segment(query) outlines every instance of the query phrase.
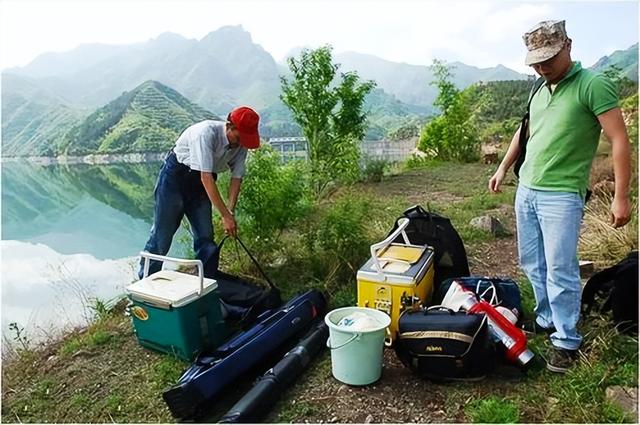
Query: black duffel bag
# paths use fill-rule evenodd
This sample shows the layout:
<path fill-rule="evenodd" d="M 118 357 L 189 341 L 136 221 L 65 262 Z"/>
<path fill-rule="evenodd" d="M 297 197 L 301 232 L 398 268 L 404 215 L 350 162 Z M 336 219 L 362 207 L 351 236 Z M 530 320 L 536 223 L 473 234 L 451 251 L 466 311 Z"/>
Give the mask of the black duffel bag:
<path fill-rule="evenodd" d="M 495 347 L 489 337 L 487 318 L 484 314 L 468 314 L 464 312 L 458 312 L 439 306 L 435 306 L 427 309 L 406 310 L 399 318 L 398 338 L 395 347 L 396 353 L 403 364 L 421 377 L 436 381 L 480 380 L 495 366 Z"/>
<path fill-rule="evenodd" d="M 489 303 L 494 306 L 500 305 L 511 310 L 516 309 L 518 313 L 518 323 L 522 320 L 524 316 L 519 285 L 513 279 L 507 278 L 493 277 L 465 276 L 445 280 L 434 294 L 433 299 L 433 305 L 440 305 L 454 280 Z"/>
<path fill-rule="evenodd" d="M 219 243 L 214 254 L 216 267 L 210 271 L 209 277 L 216 279 L 217 285 L 216 291 L 227 313 L 227 321 L 231 320 L 239 326 L 251 325 L 255 318 L 264 312 L 279 307 L 282 303 L 280 291 L 269 278 L 263 270 L 258 262 L 238 237 L 234 240 L 241 246 L 262 275 L 268 286 L 264 287 L 250 280 L 226 273 L 218 269 L 220 251 L 227 239 L 226 235 Z"/>

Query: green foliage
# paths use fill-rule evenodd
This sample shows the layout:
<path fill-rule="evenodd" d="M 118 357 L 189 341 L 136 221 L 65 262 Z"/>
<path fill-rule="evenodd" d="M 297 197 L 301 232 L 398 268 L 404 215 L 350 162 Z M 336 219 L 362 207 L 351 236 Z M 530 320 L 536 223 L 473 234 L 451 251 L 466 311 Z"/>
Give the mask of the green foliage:
<path fill-rule="evenodd" d="M 365 158 L 363 167 L 362 172 L 362 181 L 367 182 L 379 182 L 383 179 L 385 172 L 389 167 L 389 162 L 383 159 L 375 159 Z"/>
<path fill-rule="evenodd" d="M 192 103 L 174 90 L 154 81 L 147 81 L 129 92 L 125 93 L 87 117 L 82 123 L 72 129 L 65 135 L 61 153 L 79 155 L 97 153 L 161 152 L 169 149 L 182 130 L 194 123 L 206 119 L 217 119 L 215 115 Z"/>
<path fill-rule="evenodd" d="M 477 131 L 472 120 L 469 97 L 466 92 L 459 92 L 451 81 L 452 75 L 449 67 L 436 59 L 431 67 L 436 79 L 433 84 L 437 85 L 440 93 L 434 103 L 441 108 L 443 114 L 424 126 L 419 143 L 419 148 L 430 156 L 445 160 L 452 160 L 464 162 L 471 162 L 477 160 L 479 156 L 480 141 L 477 135 Z"/>
<path fill-rule="evenodd" d="M 638 145 L 638 93 L 636 93 L 630 96 L 629 96 L 621 101 L 621 107 L 624 113 L 627 117 L 627 130 L 629 138 L 632 144 L 637 147 Z"/>
<path fill-rule="evenodd" d="M 419 156 L 414 154 L 405 161 L 404 165 L 404 169 L 407 170 L 426 168 L 435 165 L 439 165 L 440 161 L 435 158 L 423 156 Z"/>
<path fill-rule="evenodd" d="M 92 304 L 89 305 L 89 309 L 93 312 L 94 317 L 98 320 L 102 320 L 106 319 L 109 315 L 110 311 L 105 302 L 98 298 L 92 298 Z"/>
<path fill-rule="evenodd" d="M 638 88 L 638 84 L 626 76 L 625 76 L 623 71 L 621 67 L 615 64 L 610 64 L 608 68 L 602 72 L 603 74 L 613 81 L 617 85 L 619 92 L 620 98 L 624 98 L 635 94 L 637 95 Z"/>
<path fill-rule="evenodd" d="M 452 69 L 456 67 L 446 65 L 446 63 L 435 58 L 430 68 L 434 76 L 434 80 L 431 84 L 436 86 L 440 92 L 434 102 L 435 106 L 439 107 L 443 114 L 446 114 L 448 109 L 452 107 L 456 103 L 459 92 L 455 85 L 452 81 L 453 77 Z"/>
<path fill-rule="evenodd" d="M 344 196 L 327 206 L 318 206 L 314 214 L 305 222 L 305 227 L 302 231 L 310 270 L 314 277 L 324 283 L 325 288 L 332 298 L 338 293 L 342 293 L 342 298 L 350 296 L 345 290 L 348 286 L 353 285 L 356 271 L 367 258 L 369 246 L 372 242 L 369 231 L 372 224 L 371 212 L 374 208 L 374 203 L 371 198 L 360 196 Z"/>
<path fill-rule="evenodd" d="M 466 406 L 465 411 L 473 423 L 518 423 L 520 414 L 518 406 L 514 402 L 507 399 L 494 396 L 487 397 L 487 398 L 473 401 Z"/>
<path fill-rule="evenodd" d="M 366 254 L 369 242 L 366 236 L 367 218 L 372 207 L 371 203 L 367 198 L 355 199 L 342 198 L 332 205 L 321 219 L 315 235 L 315 239 L 319 247 L 326 252 L 329 252 L 355 267 Z"/>
<path fill-rule="evenodd" d="M 250 238 L 271 247 L 279 238 L 283 230 L 308 213 L 311 207 L 311 196 L 309 188 L 309 172 L 305 163 L 298 161 L 293 161 L 284 165 L 280 165 L 280 156 L 267 144 L 250 154 L 247 164 L 247 171 L 243 181 L 240 198 L 238 204 L 238 218 L 241 223 L 242 233 L 248 234 Z"/>
<path fill-rule="evenodd" d="M 331 46 L 326 46 L 314 50 L 304 49 L 298 59 L 288 58 L 288 64 L 292 74 L 292 80 L 281 77 L 282 94 L 281 99 L 292 112 L 295 120 L 302 130 L 309 143 L 309 156 L 311 167 L 313 188 L 317 194 L 321 193 L 334 182 L 353 182 L 359 177 L 359 144 L 365 134 L 367 113 L 363 111 L 364 98 L 373 88 L 375 83 L 371 81 L 361 83 L 356 72 L 341 73 L 339 84 L 332 87 L 339 65 L 332 63 Z"/>
<path fill-rule="evenodd" d="M 150 377 L 152 381 L 156 384 L 158 388 L 165 389 L 166 387 L 175 383 L 183 372 L 185 365 L 184 361 L 172 356 L 167 355 L 161 357 L 156 363 L 152 365 Z"/>

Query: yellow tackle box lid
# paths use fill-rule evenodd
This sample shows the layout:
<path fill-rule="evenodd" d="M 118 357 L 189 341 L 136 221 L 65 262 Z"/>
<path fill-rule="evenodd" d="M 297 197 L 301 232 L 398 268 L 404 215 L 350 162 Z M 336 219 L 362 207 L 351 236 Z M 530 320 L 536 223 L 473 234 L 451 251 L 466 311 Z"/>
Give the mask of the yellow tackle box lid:
<path fill-rule="evenodd" d="M 202 293 L 198 295 L 200 288 L 200 277 L 193 275 L 179 272 L 172 270 L 162 270 L 153 274 L 126 287 L 126 291 L 131 297 L 141 301 L 146 301 L 154 304 L 177 308 L 185 305 L 204 296 L 217 288 L 217 282 L 213 279 L 203 278 L 203 288 Z"/>
<path fill-rule="evenodd" d="M 396 243 L 392 243 L 377 252 L 377 256 L 379 260 L 400 263 L 406 263 L 410 265 L 414 264 L 420 260 L 420 258 L 427 247 L 426 245 L 409 245 Z"/>
<path fill-rule="evenodd" d="M 357 271 L 357 280 L 383 281 L 396 284 L 413 285 L 420 281 L 427 271 L 433 261 L 434 252 L 433 247 L 429 246 L 404 245 L 400 244 L 393 244 L 388 248 L 395 248 L 379 251 L 377 259 L 382 269 L 382 277 L 378 272 L 375 259 L 371 258 Z"/>

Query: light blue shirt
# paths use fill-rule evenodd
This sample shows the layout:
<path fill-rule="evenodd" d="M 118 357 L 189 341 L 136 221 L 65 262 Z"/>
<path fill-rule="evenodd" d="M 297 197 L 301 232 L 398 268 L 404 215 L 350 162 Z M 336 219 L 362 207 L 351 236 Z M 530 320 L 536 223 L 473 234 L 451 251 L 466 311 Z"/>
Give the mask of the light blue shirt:
<path fill-rule="evenodd" d="M 174 148 L 178 162 L 188 166 L 193 170 L 211 172 L 216 174 L 230 170 L 233 178 L 242 178 L 245 173 L 245 163 L 247 155 L 247 149 L 241 146 L 230 147 L 226 134 L 224 121 L 205 120 L 188 127 L 179 137 Z"/>

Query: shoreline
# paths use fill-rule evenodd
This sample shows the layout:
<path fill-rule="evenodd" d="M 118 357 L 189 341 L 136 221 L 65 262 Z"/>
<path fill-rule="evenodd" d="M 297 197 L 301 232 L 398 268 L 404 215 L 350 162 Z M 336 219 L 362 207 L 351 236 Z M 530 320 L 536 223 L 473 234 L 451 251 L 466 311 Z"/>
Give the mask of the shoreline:
<path fill-rule="evenodd" d="M 94 165 L 104 165 L 116 163 L 137 163 L 161 161 L 167 152 L 150 152 L 148 153 L 107 154 L 94 154 L 82 156 L 62 156 L 54 157 L 38 156 L 16 157 L 0 157 L 0 163 L 11 163 L 26 162 L 31 164 L 44 166 L 59 165 L 77 165 L 81 164 Z"/>

